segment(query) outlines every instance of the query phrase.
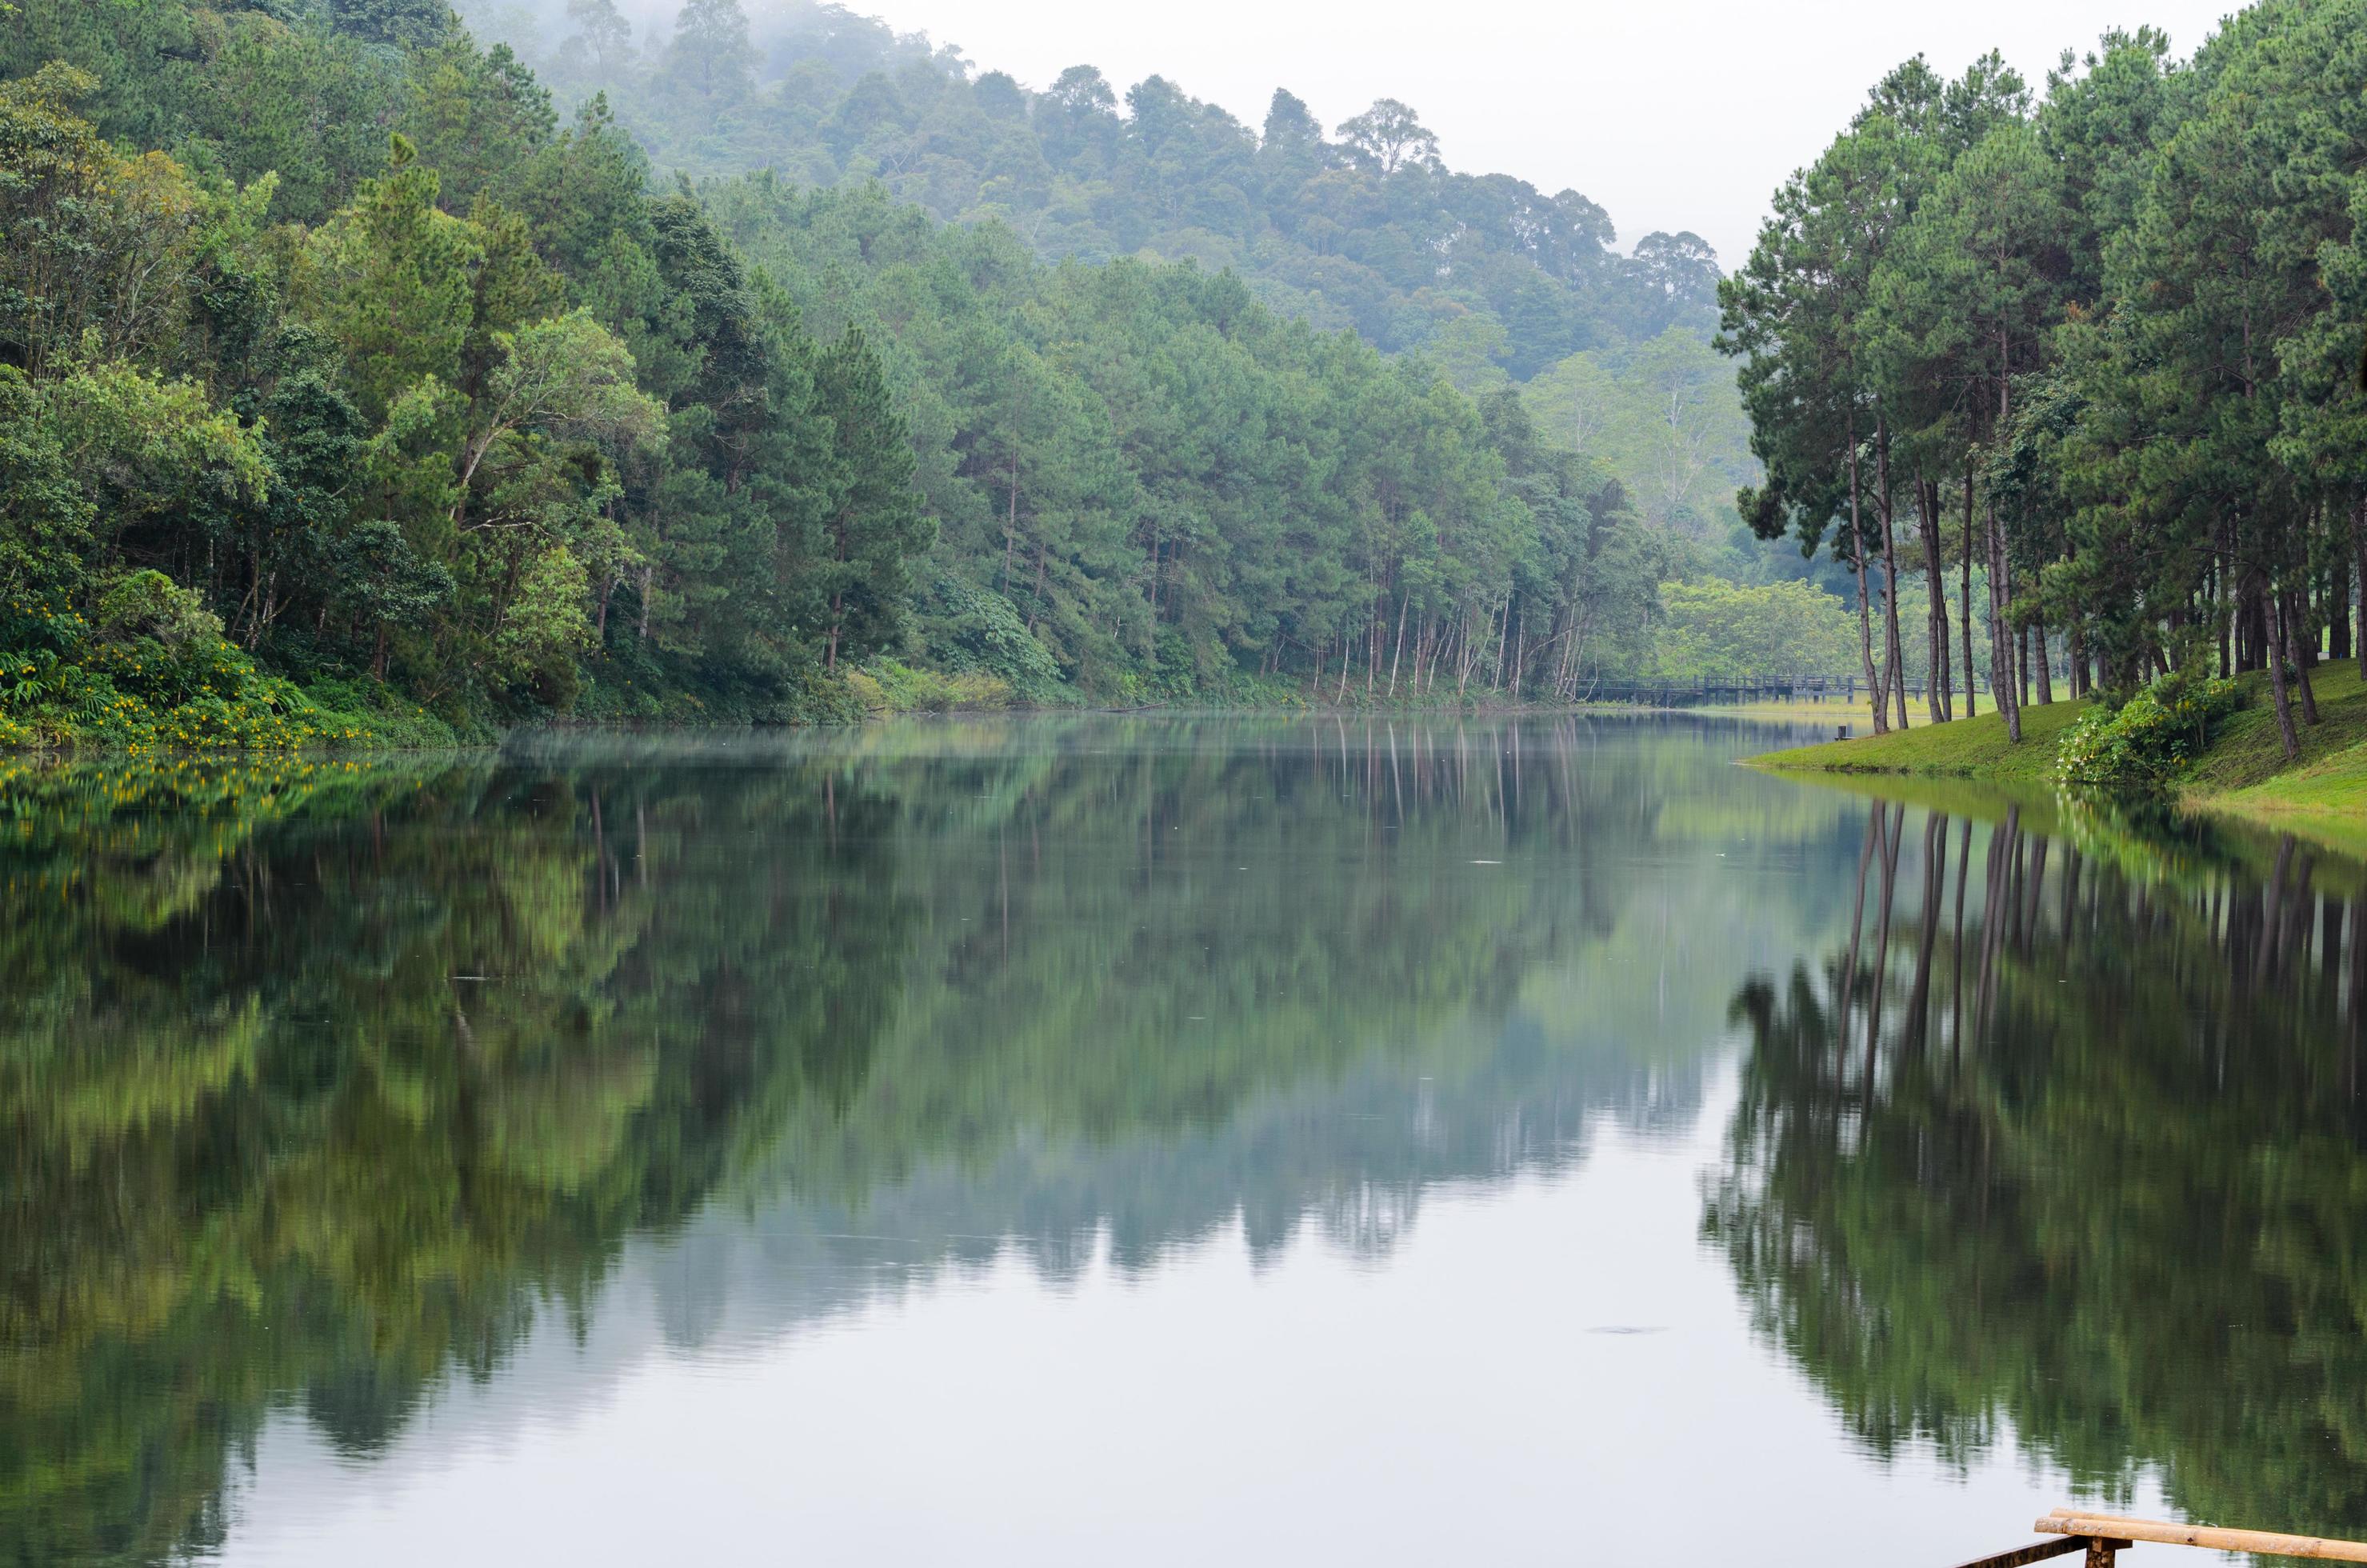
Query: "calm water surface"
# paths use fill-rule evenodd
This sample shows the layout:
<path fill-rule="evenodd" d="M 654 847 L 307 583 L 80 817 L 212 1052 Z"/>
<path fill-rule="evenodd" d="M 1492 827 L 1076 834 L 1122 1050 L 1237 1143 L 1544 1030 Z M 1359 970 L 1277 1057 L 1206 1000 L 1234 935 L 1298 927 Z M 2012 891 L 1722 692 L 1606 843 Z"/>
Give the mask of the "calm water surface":
<path fill-rule="evenodd" d="M 461 763 L 0 775 L 0 1562 L 1637 1562 L 1747 1527 L 1752 1562 L 1941 1564 L 2026 1540 L 2032 1517 L 2074 1497 L 2240 1525 L 2367 1534 L 2367 1118 L 2361 1102 L 2361 872 L 2308 846 L 1944 790 L 1891 802 L 1732 767 L 1784 733 L 1715 722 L 1097 721 L 914 724 L 780 740 L 532 743 Z"/>

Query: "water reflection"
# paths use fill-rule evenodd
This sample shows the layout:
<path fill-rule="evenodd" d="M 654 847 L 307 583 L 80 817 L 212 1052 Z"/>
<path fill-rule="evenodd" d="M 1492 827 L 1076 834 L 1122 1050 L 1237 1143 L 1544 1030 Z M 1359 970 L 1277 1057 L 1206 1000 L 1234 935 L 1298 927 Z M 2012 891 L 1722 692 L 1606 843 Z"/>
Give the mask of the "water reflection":
<path fill-rule="evenodd" d="M 914 916 L 857 824 L 886 807 L 860 797 L 837 802 L 838 833 L 802 778 L 746 776 L 728 800 L 809 846 L 792 865 L 697 853 L 700 812 L 724 803 L 639 781 L 467 764 L 420 776 L 402 772 L 28 777 L 14 782 L 17 840 L 5 875 L 10 992 L 0 1006 L 0 1102 L 6 1130 L 0 1301 L 0 1554 L 23 1562 L 148 1557 L 220 1539 L 223 1466 L 275 1403 L 294 1398 L 344 1449 L 366 1453 L 402 1423 L 425 1382 L 453 1363 L 485 1376 L 509 1354 L 538 1295 L 583 1303 L 627 1229 L 677 1222 L 785 1104 L 846 1096 L 890 1000 L 839 957 L 848 945 L 898 951 Z"/>
<path fill-rule="evenodd" d="M 1845 863 L 1854 830 L 1840 801 L 1726 768 L 1733 733 L 1564 724 L 1353 726 L 1332 722 L 913 727 L 764 745 L 552 743 L 434 767 L 34 772 L 0 777 L 0 932 L 9 979 L 0 1028 L 0 1560 L 144 1561 L 219 1545 L 233 1520 L 224 1487 L 274 1412 L 290 1409 L 357 1460 L 381 1451 L 454 1369 L 480 1381 L 505 1376 L 538 1324 L 586 1335 L 628 1237 L 683 1233 L 666 1333 L 684 1345 L 761 1334 L 1014 1252 L 1057 1278 L 1097 1247 L 1136 1270 L 1230 1223 L 1268 1256 L 1309 1232 L 1363 1257 L 1386 1256 L 1434 1186 L 1568 1165 L 1606 1111 L 1646 1122 L 1693 1106 L 1732 979 L 1839 920 Z"/>
<path fill-rule="evenodd" d="M 1749 1047 L 1723 1174 L 1713 1183 L 1706 1218 L 1764 1334 L 1809 1373 L 1860 1441 L 1883 1457 L 1922 1444 L 1962 1465 L 2010 1437 L 2107 1497 L 2157 1475 L 2175 1506 L 2200 1520 L 2367 1535 L 2367 1119 L 2360 1091 L 2367 910 L 2357 869 L 2294 842 L 2131 822 L 2078 803 L 2011 808 L 1991 823 L 1876 801 L 1866 812 L 1858 915 L 1811 960 L 1751 979 L 1732 999 Z"/>

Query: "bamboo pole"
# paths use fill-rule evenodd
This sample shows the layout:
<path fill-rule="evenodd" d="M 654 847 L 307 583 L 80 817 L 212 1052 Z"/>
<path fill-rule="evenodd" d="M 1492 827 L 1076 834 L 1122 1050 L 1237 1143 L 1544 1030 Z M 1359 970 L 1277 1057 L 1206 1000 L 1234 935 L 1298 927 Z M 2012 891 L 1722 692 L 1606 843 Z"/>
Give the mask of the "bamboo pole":
<path fill-rule="evenodd" d="M 2367 1542 L 2362 1542 L 2259 1531 L 2162 1522 L 2057 1508 L 2033 1526 L 2040 1532 L 2190 1546 L 2225 1551 L 2367 1563 Z"/>

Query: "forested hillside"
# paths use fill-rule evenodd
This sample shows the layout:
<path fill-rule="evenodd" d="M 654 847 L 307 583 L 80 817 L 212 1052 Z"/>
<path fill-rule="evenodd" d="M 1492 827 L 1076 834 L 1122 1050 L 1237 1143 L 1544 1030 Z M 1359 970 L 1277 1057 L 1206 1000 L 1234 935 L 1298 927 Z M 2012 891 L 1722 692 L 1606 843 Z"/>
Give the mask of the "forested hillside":
<path fill-rule="evenodd" d="M 1073 65 L 1038 91 L 882 20 L 806 0 L 461 0 L 459 9 L 481 40 L 502 40 L 533 65 L 562 108 L 600 98 L 665 175 L 710 179 L 764 171 L 801 187 L 875 189 L 950 225 L 1003 224 L 1044 261 L 1184 260 L 1241 278 L 1251 296 L 1287 317 L 1356 334 L 1388 353 L 1418 352 L 1467 394 L 1527 382 L 1547 442 L 1603 461 L 1652 524 L 1674 533 L 1685 571 L 1754 580 L 1804 570 L 1784 552 L 1755 547 L 1732 507 L 1735 488 L 1756 478 L 1731 371 L 1708 347 L 1716 324 L 1716 259 L 1695 234 L 1646 233 L 1622 255 L 1611 215 L 1574 189 L 1547 194 L 1510 175 L 1454 172 L 1413 108 L 1386 97 L 1327 132 L 1299 98 L 1281 88 L 1255 128 L 1158 75 L 1122 89 L 1091 64 Z M 1556 417 L 1575 400 L 1586 405 L 1579 418 Z"/>
<path fill-rule="evenodd" d="M 1746 403 L 1767 479 L 1743 497 L 1753 526 L 1822 549 L 1875 586 L 1917 573 L 1929 584 L 1924 618 L 1890 614 L 1864 632 L 1866 674 L 1892 682 L 1920 658 L 1976 699 L 1966 683 L 1977 651 L 1991 658 L 2007 729 L 2019 741 L 2021 703 L 2095 690 L 2120 694 L 2169 672 L 2168 706 L 2201 701 L 2195 678 L 2264 669 L 2285 756 L 2317 715 L 2308 671 L 2321 657 L 2367 656 L 2351 608 L 2367 572 L 2367 392 L 2361 358 L 2367 290 L 2367 3 L 2267 0 L 2235 16 L 2188 61 L 2151 29 L 2110 34 L 2083 57 L 2067 53 L 2040 92 L 1992 54 L 1949 81 L 1917 57 L 1885 77 L 1823 156 L 1784 186 L 1752 256 L 1721 291 L 1726 347 L 1741 357 Z"/>
<path fill-rule="evenodd" d="M 1652 233 L 1621 256 L 1610 214 L 1575 189 L 1547 194 L 1513 176 L 1452 172 L 1414 109 L 1386 97 L 1329 133 L 1299 98 L 1278 87 L 1261 125 L 1251 126 L 1159 75 L 1122 86 L 1087 62 L 1035 89 L 878 19 L 810 0 L 690 0 L 657 8 L 609 0 L 463 0 L 459 9 L 480 37 L 510 43 L 566 104 L 601 93 L 660 168 L 700 178 L 768 169 L 801 186 L 878 184 L 946 223 L 1002 220 L 1047 259 L 1195 259 L 1207 271 L 1234 270 L 1260 301 L 1324 328 L 1351 327 L 1383 350 L 1421 349 L 1464 380 L 1497 368 L 1522 381 L 1570 354 L 1682 325 L 1704 338 L 1715 324 L 1716 260 L 1697 235 Z"/>
<path fill-rule="evenodd" d="M 19 731 L 129 742 L 293 743 L 379 730 L 467 729 L 574 706 L 591 684 L 626 692 L 639 680 L 758 711 L 810 707 L 815 670 L 897 633 L 907 558 L 929 540 L 910 481 L 912 462 L 872 347 L 856 333 L 821 343 L 726 252 L 693 200 L 649 193 L 631 149 L 596 122 L 561 132 L 533 80 L 503 55 L 480 52 L 438 7 L 405 34 L 379 10 L 286 20 L 262 8 L 44 4 L 19 6 L 4 21 L 7 79 L 0 90 L 0 202 L 11 240 L 0 269 L 0 463 L 6 465 L 0 569 L 10 721 Z"/>
<path fill-rule="evenodd" d="M 1256 297 L 1272 274 L 1139 258 L 1042 260 L 1014 213 L 948 225 L 880 179 L 817 187 L 774 171 L 667 181 L 596 95 L 572 116 L 506 45 L 482 46 L 439 0 L 28 0 L 0 17 L 0 742 L 278 744 L 441 737 L 542 717 L 785 720 L 918 702 L 1230 700 L 1433 701 L 1484 694 L 1570 699 L 1607 670 L 1655 665 L 1656 584 L 1702 553 L 1732 460 L 1696 323 L 1703 273 L 1652 281 L 1592 237 L 1552 262 L 1544 240 L 1471 242 L 1552 300 L 1559 346 L 1591 342 L 1614 304 L 1657 340 L 1606 335 L 1523 390 L 1483 355 L 1460 375 Z M 1312 139 L 1307 181 L 1389 201 L 1510 187 L 1446 174 L 1421 143 L 1379 152 Z M 1141 102 L 1110 142 L 1104 174 L 1151 190 Z M 1479 297 L 1434 247 L 1424 306 L 1474 316 Z M 1642 485 L 1572 445 L 1638 423 L 1665 435 L 1602 443 Z M 710 21 L 737 35 L 730 0 L 685 12 L 677 53 Z M 1414 244 L 1376 208 L 1354 244 Z M 922 60 L 961 102 L 996 88 Z M 1138 240 L 1123 200 L 1097 210 Z"/>
<path fill-rule="evenodd" d="M 1046 267 L 1005 224 L 946 228 L 875 186 L 821 192 L 774 176 L 665 188 L 597 103 L 563 125 L 549 94 L 505 48 L 484 49 L 428 0 L 96 6 L 35 0 L 0 19 L 0 200 L 13 242 L 0 264 L 0 457 L 6 463 L 2 708 L 11 738 L 273 743 L 481 729 L 534 715 L 782 717 L 855 710 L 848 665 L 899 653 L 988 693 L 1113 699 L 1287 692 L 1380 699 L 1517 688 L 1569 693 L 1648 614 L 1662 549 L 1603 466 L 1547 448 L 1510 391 L 1476 403 L 1423 363 L 1266 310 L 1230 275 L 1138 262 Z"/>

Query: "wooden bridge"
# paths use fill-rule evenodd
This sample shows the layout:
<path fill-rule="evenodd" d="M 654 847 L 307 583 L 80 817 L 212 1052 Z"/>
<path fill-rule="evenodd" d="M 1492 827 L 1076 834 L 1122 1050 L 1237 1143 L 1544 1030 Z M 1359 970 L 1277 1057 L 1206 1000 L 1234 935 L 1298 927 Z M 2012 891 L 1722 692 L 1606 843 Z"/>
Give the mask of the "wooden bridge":
<path fill-rule="evenodd" d="M 1836 701 L 1854 706 L 1867 690 L 1859 677 L 1798 674 L 1773 674 L 1735 677 L 1602 679 L 1579 687 L 1580 701 L 1636 704 L 1656 707 L 1675 707 L 1712 703 L 1731 704 L 1773 701 Z M 1905 687 L 1909 698 L 1920 700 L 1928 695 L 1928 682 L 1909 680 Z M 1984 680 L 1977 688 L 1986 695 L 1989 687 Z"/>
<path fill-rule="evenodd" d="M 2059 1507 L 2034 1523 L 2037 1532 L 2056 1538 L 1973 1561 L 1961 1568 L 2018 1568 L 2052 1558 L 2084 1552 L 2087 1568 L 2112 1568 L 2117 1553 L 2141 1542 L 2196 1547 L 2213 1551 L 2326 1561 L 2367 1563 L 2367 1542 L 2157 1521 Z"/>

